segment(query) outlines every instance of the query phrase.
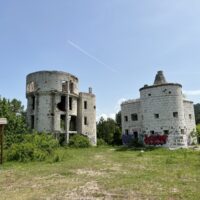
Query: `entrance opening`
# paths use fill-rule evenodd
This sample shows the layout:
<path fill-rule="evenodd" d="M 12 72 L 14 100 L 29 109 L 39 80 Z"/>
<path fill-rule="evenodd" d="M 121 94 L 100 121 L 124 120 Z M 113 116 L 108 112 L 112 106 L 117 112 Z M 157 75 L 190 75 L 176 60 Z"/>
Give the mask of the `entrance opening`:
<path fill-rule="evenodd" d="M 64 130 L 66 129 L 65 124 L 66 119 L 66 115 L 60 115 L 60 127 L 63 131 Z"/>
<path fill-rule="evenodd" d="M 76 116 L 71 116 L 70 125 L 69 130 L 72 131 L 76 131 Z"/>
<path fill-rule="evenodd" d="M 61 96 L 61 100 L 60 103 L 57 104 L 57 108 L 62 111 L 66 111 L 66 102 L 65 104 L 66 100 L 66 96 Z"/>
<path fill-rule="evenodd" d="M 132 134 L 134 134 L 134 139 L 138 140 L 138 132 L 136 131 Z"/>

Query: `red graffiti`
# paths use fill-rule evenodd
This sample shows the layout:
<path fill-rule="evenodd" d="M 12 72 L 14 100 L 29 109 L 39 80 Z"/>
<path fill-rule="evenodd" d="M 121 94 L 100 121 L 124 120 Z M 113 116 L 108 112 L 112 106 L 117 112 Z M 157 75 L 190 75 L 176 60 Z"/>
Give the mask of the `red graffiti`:
<path fill-rule="evenodd" d="M 150 145 L 161 145 L 166 144 L 168 136 L 166 135 L 161 135 L 155 134 L 157 135 L 151 135 L 149 136 L 145 135 L 144 142 L 145 144 Z"/>

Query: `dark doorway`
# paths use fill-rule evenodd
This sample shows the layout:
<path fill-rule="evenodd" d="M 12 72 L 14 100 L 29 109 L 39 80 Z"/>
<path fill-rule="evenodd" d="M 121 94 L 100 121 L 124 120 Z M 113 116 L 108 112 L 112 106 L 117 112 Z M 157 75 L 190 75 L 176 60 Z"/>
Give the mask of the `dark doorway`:
<path fill-rule="evenodd" d="M 64 130 L 66 129 L 65 124 L 66 119 L 66 115 L 60 115 L 60 128 Z"/>
<path fill-rule="evenodd" d="M 69 130 L 72 131 L 76 131 L 76 116 L 71 116 L 70 125 Z"/>
<path fill-rule="evenodd" d="M 138 140 L 138 132 L 136 131 L 132 134 L 134 134 L 134 139 Z"/>

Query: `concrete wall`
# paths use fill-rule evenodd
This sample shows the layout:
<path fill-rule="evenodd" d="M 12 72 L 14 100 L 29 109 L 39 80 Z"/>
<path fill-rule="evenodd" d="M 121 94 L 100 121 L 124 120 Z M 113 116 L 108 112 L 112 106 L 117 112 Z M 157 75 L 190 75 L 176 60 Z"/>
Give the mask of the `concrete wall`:
<path fill-rule="evenodd" d="M 78 131 L 83 134 L 88 136 L 92 144 L 96 144 L 96 105 L 96 98 L 94 94 L 88 93 L 80 93 L 80 96 L 78 106 Z M 85 102 L 87 102 L 87 108 L 84 107 Z M 86 117 L 86 122 L 85 120 Z"/>
<path fill-rule="evenodd" d="M 194 142 L 193 140 L 190 136 L 192 132 L 196 131 L 195 117 L 194 110 L 193 102 L 185 100 L 183 101 L 184 109 L 184 114 L 186 126 L 186 132 L 188 141 L 188 145 L 189 144 L 193 142 L 197 143 L 196 139 Z"/>
<path fill-rule="evenodd" d="M 128 130 L 129 134 L 133 134 L 134 132 L 138 132 L 140 134 L 142 130 L 142 119 L 141 108 L 141 104 L 140 100 L 130 100 L 132 101 L 127 101 L 123 103 L 122 103 L 121 107 L 121 111 L 122 121 L 123 121 L 122 126 L 123 133 L 124 135 L 126 131 L 124 130 Z M 131 116 L 133 114 L 137 114 L 137 120 L 133 120 Z M 125 120 L 127 120 L 126 116 L 127 118 L 128 116 L 128 121 Z"/>
<path fill-rule="evenodd" d="M 95 95 L 88 93 L 80 93 L 79 97 L 78 82 L 78 78 L 70 74 L 65 72 L 53 71 L 38 71 L 40 72 L 35 72 L 28 75 L 26 81 L 26 86 L 27 108 L 27 119 L 28 125 L 38 131 L 51 132 L 57 134 L 69 132 L 70 133 L 77 133 L 77 131 L 80 133 L 86 134 L 95 145 L 96 143 L 96 110 L 94 109 L 95 103 Z M 88 101 L 88 109 L 84 110 L 80 104 L 84 102 L 85 100 Z M 83 116 L 86 116 L 87 115 L 89 124 L 86 126 L 84 126 L 84 120 Z M 68 129 L 73 126 L 73 131 Z M 93 106 L 93 108 L 89 106 Z"/>

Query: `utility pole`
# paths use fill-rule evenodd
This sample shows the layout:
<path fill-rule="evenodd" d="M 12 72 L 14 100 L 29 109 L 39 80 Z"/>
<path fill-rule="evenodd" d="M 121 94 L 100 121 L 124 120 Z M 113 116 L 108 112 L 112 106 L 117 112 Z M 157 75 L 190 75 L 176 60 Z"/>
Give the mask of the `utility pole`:
<path fill-rule="evenodd" d="M 4 125 L 7 124 L 7 119 L 5 118 L 0 118 L 0 164 L 3 164 L 3 141 L 4 129 Z"/>

